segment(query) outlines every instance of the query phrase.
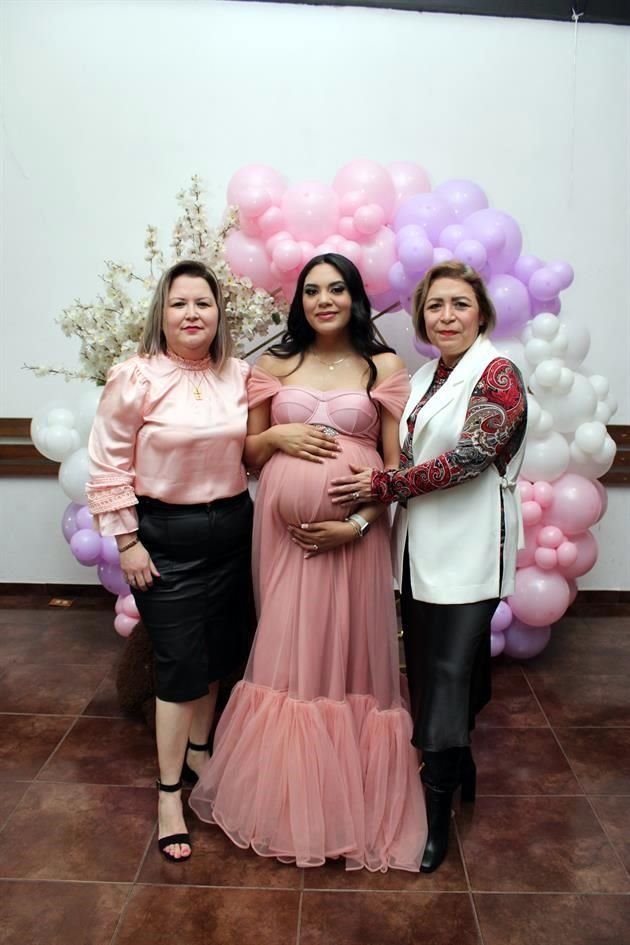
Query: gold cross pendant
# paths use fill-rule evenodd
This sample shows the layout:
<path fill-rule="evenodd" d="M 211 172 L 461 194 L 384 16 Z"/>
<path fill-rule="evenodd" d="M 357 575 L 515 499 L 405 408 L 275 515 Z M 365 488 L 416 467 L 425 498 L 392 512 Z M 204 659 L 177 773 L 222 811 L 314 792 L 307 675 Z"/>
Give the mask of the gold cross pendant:
<path fill-rule="evenodd" d="M 193 395 L 196 400 L 200 400 L 204 398 L 198 386 L 194 386 L 193 389 Z"/>

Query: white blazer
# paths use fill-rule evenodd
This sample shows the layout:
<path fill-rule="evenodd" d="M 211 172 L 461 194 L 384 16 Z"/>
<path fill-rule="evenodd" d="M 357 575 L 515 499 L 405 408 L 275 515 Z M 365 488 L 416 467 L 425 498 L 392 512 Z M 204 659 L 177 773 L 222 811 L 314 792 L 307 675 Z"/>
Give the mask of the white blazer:
<path fill-rule="evenodd" d="M 513 592 L 517 550 L 523 546 L 523 530 L 517 479 L 522 464 L 525 446 L 524 440 L 502 477 L 493 463 L 476 477 L 448 489 L 438 490 L 409 499 L 406 509 L 399 505 L 395 515 L 392 541 L 394 570 L 398 583 L 402 587 L 402 568 L 405 543 L 409 546 L 411 588 L 414 599 L 441 604 L 467 603 L 505 596 Z M 413 464 L 418 465 L 454 448 L 460 438 L 471 394 L 488 364 L 501 355 L 488 339 L 480 335 L 453 370 L 450 376 L 418 414 L 413 437 Z M 401 447 L 407 435 L 407 419 L 431 384 L 438 362 L 433 360 L 420 368 L 412 379 L 411 393 L 400 424 Z M 503 553 L 503 575 L 500 581 L 501 559 L 500 539 L 501 519 L 501 495 L 503 499 L 505 530 Z"/>

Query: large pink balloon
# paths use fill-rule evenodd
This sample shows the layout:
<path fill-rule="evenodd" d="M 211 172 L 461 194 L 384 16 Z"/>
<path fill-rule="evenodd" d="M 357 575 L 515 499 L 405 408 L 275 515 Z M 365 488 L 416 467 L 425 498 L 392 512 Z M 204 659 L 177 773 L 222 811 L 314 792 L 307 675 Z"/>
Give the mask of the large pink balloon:
<path fill-rule="evenodd" d="M 450 179 L 435 187 L 435 191 L 446 199 L 458 220 L 464 220 L 473 213 L 488 207 L 487 197 L 482 189 L 472 181 L 460 179 Z"/>
<path fill-rule="evenodd" d="M 416 194 L 428 192 L 431 188 L 429 178 L 425 170 L 419 165 L 413 162 L 400 161 L 387 164 L 387 170 L 393 182 L 396 198 L 396 208 L 409 197 Z"/>
<path fill-rule="evenodd" d="M 569 602 L 569 589 L 566 579 L 555 571 L 544 571 L 535 566 L 518 569 L 516 573 L 514 593 L 508 598 L 508 602 L 516 618 L 529 625 L 541 627 L 556 622 L 565 612 Z"/>
<path fill-rule="evenodd" d="M 129 637 L 138 622 L 137 618 L 131 618 L 124 613 L 120 613 L 115 617 L 114 624 L 115 629 L 118 634 L 123 637 Z"/>
<path fill-rule="evenodd" d="M 598 491 L 594 484 L 589 480 L 573 473 L 566 473 L 553 483 L 553 499 L 544 513 L 544 523 L 558 526 L 567 536 L 577 535 L 585 531 L 596 523 L 601 513 L 601 499 Z"/>
<path fill-rule="evenodd" d="M 336 232 L 339 218 L 339 203 L 338 196 L 332 188 L 318 181 L 307 181 L 293 185 L 287 189 L 282 198 L 282 211 L 288 229 L 296 241 L 307 240 L 317 244 Z"/>
<path fill-rule="evenodd" d="M 516 619 L 505 632 L 505 642 L 504 653 L 508 656 L 519 659 L 529 659 L 539 654 L 548 644 L 552 629 L 548 626 L 529 626 Z"/>
<path fill-rule="evenodd" d="M 390 270 L 396 259 L 395 235 L 389 227 L 383 227 L 362 246 L 362 256 L 361 273 L 368 293 L 377 293 L 384 292 L 390 288 L 389 275 Z"/>
<path fill-rule="evenodd" d="M 572 536 L 571 543 L 577 548 L 577 555 L 572 563 L 565 566 L 560 566 L 560 571 L 565 577 L 573 579 L 588 573 L 594 565 L 598 556 L 598 543 L 594 536 L 589 530 L 581 534 Z"/>
<path fill-rule="evenodd" d="M 237 275 L 249 278 L 254 286 L 270 291 L 275 288 L 265 244 L 260 239 L 245 235 L 242 231 L 234 230 L 227 237 L 225 241 L 225 257 L 233 272 Z"/>
<path fill-rule="evenodd" d="M 266 165 L 251 164 L 242 167 L 236 171 L 230 180 L 227 191 L 228 203 L 239 206 L 251 199 L 253 192 L 266 193 L 271 203 L 278 204 L 286 187 L 285 181 L 280 174 L 271 167 Z M 267 202 L 259 197 L 261 205 Z M 264 209 L 268 207 L 268 202 Z"/>
<path fill-rule="evenodd" d="M 355 192 L 360 196 L 362 205 L 375 204 L 380 206 L 384 212 L 387 221 L 391 218 L 396 202 L 396 193 L 393 181 L 386 168 L 374 161 L 366 159 L 356 159 L 343 166 L 337 173 L 333 182 L 333 188 L 340 197 Z"/>
<path fill-rule="evenodd" d="M 536 538 L 539 526 L 535 524 L 524 529 L 525 543 L 524 547 L 518 551 L 517 558 L 517 568 L 524 568 L 534 564 L 537 542 Z"/>

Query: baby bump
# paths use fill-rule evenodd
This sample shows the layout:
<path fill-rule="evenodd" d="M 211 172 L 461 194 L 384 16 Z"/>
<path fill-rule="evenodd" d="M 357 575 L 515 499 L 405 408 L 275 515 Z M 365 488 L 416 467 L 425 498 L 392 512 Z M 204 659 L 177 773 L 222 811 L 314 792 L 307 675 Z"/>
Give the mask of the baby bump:
<path fill-rule="evenodd" d="M 283 453 L 276 453 L 267 464 L 264 472 L 266 501 L 270 502 L 275 512 L 287 523 L 302 523 L 315 521 L 342 520 L 349 514 L 349 507 L 332 504 L 328 491 L 332 479 L 350 474 L 349 464 L 383 466 L 375 450 L 349 449 L 345 445 L 340 456 L 316 463 L 289 456 Z"/>

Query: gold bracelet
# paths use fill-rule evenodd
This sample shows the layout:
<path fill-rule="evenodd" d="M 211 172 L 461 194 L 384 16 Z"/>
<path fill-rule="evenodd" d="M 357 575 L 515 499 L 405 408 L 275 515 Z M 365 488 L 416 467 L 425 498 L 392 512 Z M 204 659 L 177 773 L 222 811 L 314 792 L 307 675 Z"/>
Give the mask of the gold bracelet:
<path fill-rule="evenodd" d="M 131 541 L 122 547 L 121 546 L 118 550 L 120 554 L 130 549 L 134 546 L 139 543 L 139 540 L 140 539 L 136 538 Z"/>

